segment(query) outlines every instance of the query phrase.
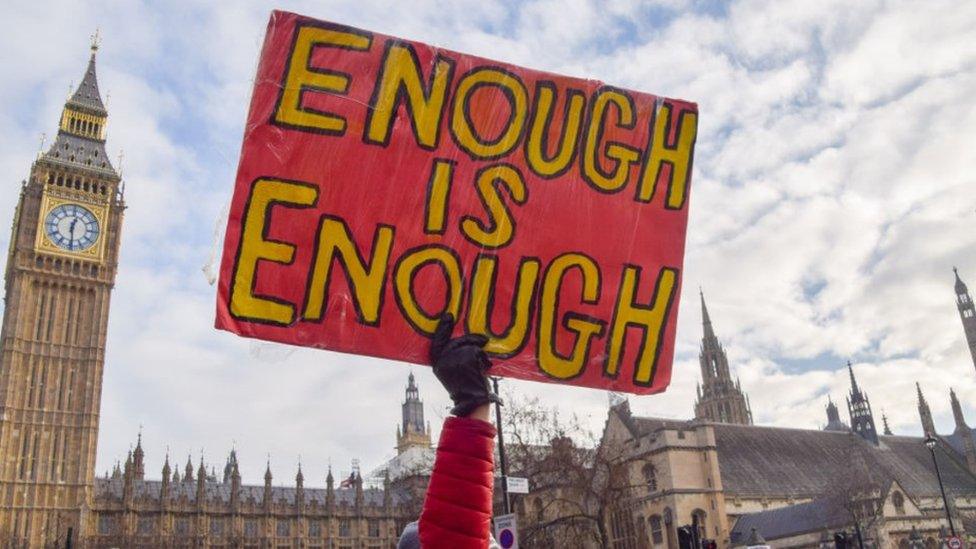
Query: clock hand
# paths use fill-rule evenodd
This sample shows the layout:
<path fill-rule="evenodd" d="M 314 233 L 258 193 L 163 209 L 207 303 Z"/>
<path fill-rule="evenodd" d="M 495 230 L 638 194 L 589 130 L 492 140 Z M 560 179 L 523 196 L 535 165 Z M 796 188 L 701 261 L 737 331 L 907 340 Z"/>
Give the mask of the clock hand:
<path fill-rule="evenodd" d="M 69 228 L 70 237 L 69 242 L 69 250 L 73 250 L 73 248 L 75 237 L 74 233 L 75 231 L 75 227 L 77 223 L 77 217 L 70 222 Z"/>

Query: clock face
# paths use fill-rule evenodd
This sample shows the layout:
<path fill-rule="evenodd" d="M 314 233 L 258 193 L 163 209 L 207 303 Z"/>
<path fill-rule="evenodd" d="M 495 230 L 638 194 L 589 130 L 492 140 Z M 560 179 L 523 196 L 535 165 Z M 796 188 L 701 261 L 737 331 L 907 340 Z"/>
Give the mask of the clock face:
<path fill-rule="evenodd" d="M 67 251 L 83 251 L 91 247 L 96 243 L 100 233 L 98 221 L 94 214 L 86 208 L 76 204 L 62 204 L 52 209 L 48 214 L 45 220 L 45 231 L 48 238 L 57 246 Z"/>

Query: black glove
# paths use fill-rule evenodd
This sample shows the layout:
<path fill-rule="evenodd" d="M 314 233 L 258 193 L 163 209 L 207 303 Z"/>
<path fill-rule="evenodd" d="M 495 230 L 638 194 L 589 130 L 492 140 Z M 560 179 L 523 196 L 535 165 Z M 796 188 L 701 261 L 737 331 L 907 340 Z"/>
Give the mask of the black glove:
<path fill-rule="evenodd" d="M 463 417 L 467 416 L 481 405 L 493 402 L 499 404 L 503 402 L 491 390 L 486 372 L 491 367 L 491 363 L 483 348 L 488 339 L 485 335 L 469 334 L 454 339 L 450 339 L 455 323 L 453 316 L 446 312 L 441 318 L 434 334 L 430 349 L 430 360 L 435 375 L 447 391 L 455 405 L 451 410 L 452 414 Z"/>

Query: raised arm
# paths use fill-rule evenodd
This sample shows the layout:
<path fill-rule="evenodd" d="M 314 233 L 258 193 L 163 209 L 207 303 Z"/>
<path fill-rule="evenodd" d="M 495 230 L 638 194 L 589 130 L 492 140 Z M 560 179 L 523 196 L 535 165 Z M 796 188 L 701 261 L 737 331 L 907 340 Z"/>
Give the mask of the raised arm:
<path fill-rule="evenodd" d="M 495 428 L 489 421 L 490 403 L 501 401 L 490 389 L 486 373 L 491 364 L 483 348 L 488 339 L 480 335 L 466 335 L 451 340 L 454 318 L 446 314 L 440 321 L 431 345 L 430 358 L 435 374 L 448 392 L 455 405 L 452 409 L 453 416 L 444 421 L 433 469 L 418 527 L 422 549 L 485 549 L 489 545 L 494 468 L 493 457 Z"/>

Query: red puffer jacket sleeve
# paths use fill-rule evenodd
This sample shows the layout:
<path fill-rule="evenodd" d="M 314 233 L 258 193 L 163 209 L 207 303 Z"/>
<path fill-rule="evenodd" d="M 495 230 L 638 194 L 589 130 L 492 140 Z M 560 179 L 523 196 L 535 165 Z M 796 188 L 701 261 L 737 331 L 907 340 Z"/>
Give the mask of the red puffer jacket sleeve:
<path fill-rule="evenodd" d="M 494 439 L 496 432 L 494 425 L 481 420 L 459 417 L 449 417 L 444 423 L 436 453 L 435 461 L 418 527 L 422 549 L 485 549 L 489 543 L 492 508 Z"/>

